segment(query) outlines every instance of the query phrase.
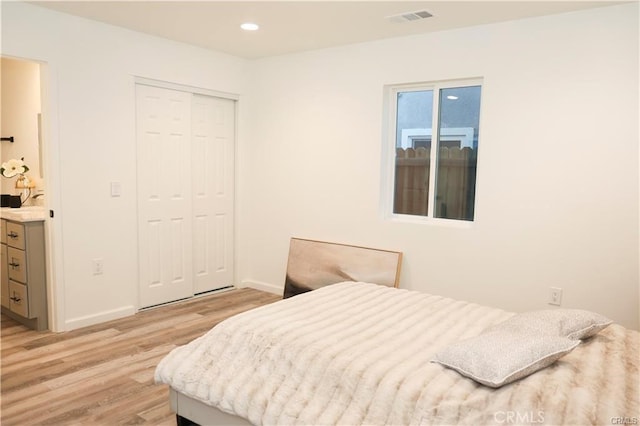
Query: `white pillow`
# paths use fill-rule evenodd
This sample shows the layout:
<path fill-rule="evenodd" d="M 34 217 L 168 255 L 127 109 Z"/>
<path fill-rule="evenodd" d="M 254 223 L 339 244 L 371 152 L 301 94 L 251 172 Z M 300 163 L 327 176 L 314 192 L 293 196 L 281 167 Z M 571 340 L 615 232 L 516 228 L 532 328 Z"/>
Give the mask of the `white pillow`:
<path fill-rule="evenodd" d="M 546 310 L 532 311 L 518 314 L 507 320 L 488 330 L 497 329 L 506 330 L 514 332 L 521 332 L 552 335 L 566 337 L 570 339 L 585 339 L 594 335 L 608 326 L 613 322 L 610 319 L 596 313 L 584 310 L 574 309 L 554 309 L 552 310 Z"/>
<path fill-rule="evenodd" d="M 496 388 L 527 376 L 551 364 L 575 348 L 581 341 L 557 336 L 520 333 L 496 329 L 492 331 L 488 331 L 477 337 L 458 342 L 437 353 L 432 361 L 453 369 L 461 374 L 489 387 Z"/>

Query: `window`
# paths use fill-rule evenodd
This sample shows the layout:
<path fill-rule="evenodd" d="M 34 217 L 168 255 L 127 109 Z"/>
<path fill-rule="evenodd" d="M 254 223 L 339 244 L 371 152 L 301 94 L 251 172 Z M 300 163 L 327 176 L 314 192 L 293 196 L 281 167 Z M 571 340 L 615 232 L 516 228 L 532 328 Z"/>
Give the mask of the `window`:
<path fill-rule="evenodd" d="M 392 127 L 389 144 L 395 149 L 388 151 L 393 159 L 393 165 L 389 162 L 388 174 L 393 177 L 393 185 L 389 185 L 389 190 L 393 214 L 470 221 L 474 220 L 477 156 L 478 148 L 481 82 L 475 80 L 404 86 L 390 86 L 389 108 Z"/>

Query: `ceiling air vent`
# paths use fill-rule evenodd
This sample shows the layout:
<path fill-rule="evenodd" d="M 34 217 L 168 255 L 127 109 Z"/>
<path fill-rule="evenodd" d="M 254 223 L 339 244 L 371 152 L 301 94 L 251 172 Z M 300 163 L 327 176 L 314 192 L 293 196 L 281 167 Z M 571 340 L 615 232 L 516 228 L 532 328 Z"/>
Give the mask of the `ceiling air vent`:
<path fill-rule="evenodd" d="M 420 11 L 402 13 L 397 15 L 388 16 L 386 19 L 390 21 L 390 22 L 399 23 L 420 20 L 434 16 L 426 10 L 422 10 Z"/>

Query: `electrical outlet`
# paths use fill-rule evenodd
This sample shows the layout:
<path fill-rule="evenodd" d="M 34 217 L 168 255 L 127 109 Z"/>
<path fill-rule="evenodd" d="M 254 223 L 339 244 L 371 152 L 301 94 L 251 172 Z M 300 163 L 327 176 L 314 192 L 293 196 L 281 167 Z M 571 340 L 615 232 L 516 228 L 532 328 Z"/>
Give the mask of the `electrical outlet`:
<path fill-rule="evenodd" d="M 561 305 L 562 297 L 562 288 L 552 287 L 550 287 L 549 299 L 548 304 L 553 305 L 559 306 Z"/>
<path fill-rule="evenodd" d="M 99 275 L 103 274 L 103 259 L 101 258 L 96 258 L 98 259 L 93 259 L 93 265 L 92 263 L 93 269 L 93 275 Z"/>

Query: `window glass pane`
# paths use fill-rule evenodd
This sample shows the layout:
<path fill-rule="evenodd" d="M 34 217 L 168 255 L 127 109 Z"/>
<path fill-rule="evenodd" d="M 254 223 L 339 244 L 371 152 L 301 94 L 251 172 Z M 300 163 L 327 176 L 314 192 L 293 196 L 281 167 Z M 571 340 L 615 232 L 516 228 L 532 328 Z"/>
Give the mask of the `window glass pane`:
<path fill-rule="evenodd" d="M 438 146 L 439 150 L 437 160 L 435 217 L 442 218 L 466 220 L 473 220 L 475 199 L 476 175 L 481 86 L 466 87 L 441 89 L 439 100 L 439 135 Z"/>
<path fill-rule="evenodd" d="M 394 213 L 426 216 L 428 208 L 429 171 L 433 113 L 433 90 L 424 90 L 397 92 L 396 139 L 395 181 L 394 196 Z"/>

